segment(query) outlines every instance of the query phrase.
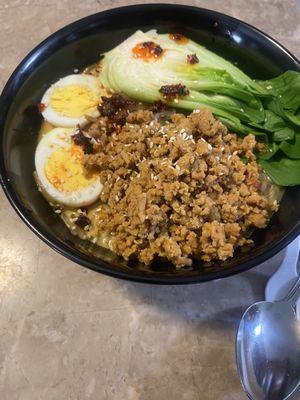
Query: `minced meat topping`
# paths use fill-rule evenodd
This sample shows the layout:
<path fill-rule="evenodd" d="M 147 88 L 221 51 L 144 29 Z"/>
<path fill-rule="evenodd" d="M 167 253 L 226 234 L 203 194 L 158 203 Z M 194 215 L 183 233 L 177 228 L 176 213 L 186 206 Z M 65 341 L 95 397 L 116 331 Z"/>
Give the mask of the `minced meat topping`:
<path fill-rule="evenodd" d="M 84 155 L 84 166 L 87 171 L 99 171 L 103 189 L 100 196 L 102 205 L 97 210 L 97 227 L 99 235 L 106 231 L 111 237 L 111 249 L 126 259 L 135 258 L 146 264 L 150 264 L 156 257 L 162 257 L 171 261 L 177 266 L 191 265 L 193 257 L 208 262 L 216 259 L 223 260 L 233 256 L 234 249 L 251 244 L 249 235 L 254 228 L 265 228 L 272 213 L 277 210 L 277 205 L 270 202 L 260 191 L 260 170 L 253 151 L 257 144 L 252 134 L 239 139 L 234 133 L 229 133 L 224 125 L 213 117 L 209 110 L 197 110 L 188 116 L 181 114 L 173 114 L 168 121 L 163 122 L 149 109 L 127 112 L 126 122 L 112 133 L 106 133 L 111 120 L 106 116 L 100 116 L 87 130 L 88 136 L 95 138 L 94 153 Z"/>

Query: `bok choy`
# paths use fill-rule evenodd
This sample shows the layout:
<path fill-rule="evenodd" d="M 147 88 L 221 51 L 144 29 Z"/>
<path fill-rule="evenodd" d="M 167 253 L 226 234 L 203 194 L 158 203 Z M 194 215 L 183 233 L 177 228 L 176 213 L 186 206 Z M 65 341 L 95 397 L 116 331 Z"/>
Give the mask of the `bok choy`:
<path fill-rule="evenodd" d="M 191 40 L 178 35 L 159 34 L 153 30 L 145 33 L 138 31 L 118 46 L 104 55 L 100 76 L 102 83 L 107 89 L 124 94 L 136 100 L 149 103 L 161 100 L 171 107 L 189 111 L 199 108 L 208 108 L 230 129 L 241 134 L 252 133 L 266 142 L 267 150 L 261 157 L 260 163 L 267 174 L 276 183 L 283 186 L 290 186 L 300 184 L 300 72 L 288 71 L 273 79 L 265 81 L 254 81 L 233 64 Z M 170 88 L 179 90 L 177 96 Z"/>

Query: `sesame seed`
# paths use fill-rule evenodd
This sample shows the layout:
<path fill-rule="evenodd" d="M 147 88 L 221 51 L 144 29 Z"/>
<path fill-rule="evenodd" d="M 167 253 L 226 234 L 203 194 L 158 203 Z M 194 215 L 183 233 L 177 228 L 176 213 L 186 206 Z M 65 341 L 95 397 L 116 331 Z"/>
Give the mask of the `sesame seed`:
<path fill-rule="evenodd" d="M 209 143 L 208 145 L 208 150 L 211 151 L 212 149 L 212 147 Z"/>

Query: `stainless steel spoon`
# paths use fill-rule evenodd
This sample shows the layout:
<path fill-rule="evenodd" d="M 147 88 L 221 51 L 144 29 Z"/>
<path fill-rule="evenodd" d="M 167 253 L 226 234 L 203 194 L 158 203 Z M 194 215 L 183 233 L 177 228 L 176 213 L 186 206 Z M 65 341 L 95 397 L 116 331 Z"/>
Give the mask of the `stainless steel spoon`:
<path fill-rule="evenodd" d="M 244 389 L 250 399 L 255 400 L 281 400 L 288 399 L 296 390 L 300 388 L 300 322 L 297 320 L 295 304 L 300 294 L 300 276 L 286 297 L 282 301 L 276 302 L 261 301 L 250 306 L 245 312 L 240 323 L 237 334 L 236 347 L 237 363 L 241 381 Z"/>

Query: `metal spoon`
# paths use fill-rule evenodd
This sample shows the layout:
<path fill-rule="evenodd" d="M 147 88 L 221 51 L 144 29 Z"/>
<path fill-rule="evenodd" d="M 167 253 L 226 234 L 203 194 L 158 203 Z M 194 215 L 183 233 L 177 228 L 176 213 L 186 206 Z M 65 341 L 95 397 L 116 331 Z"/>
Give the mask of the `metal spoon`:
<path fill-rule="evenodd" d="M 240 323 L 237 334 L 236 347 L 237 363 L 241 381 L 244 389 L 250 399 L 255 400 L 281 400 L 288 399 L 296 390 L 300 388 L 300 322 L 297 320 L 295 303 L 300 295 L 300 276 L 297 281 L 285 298 L 285 299 L 279 302 L 270 302 L 264 301 L 258 302 L 250 306 L 245 312 Z"/>

